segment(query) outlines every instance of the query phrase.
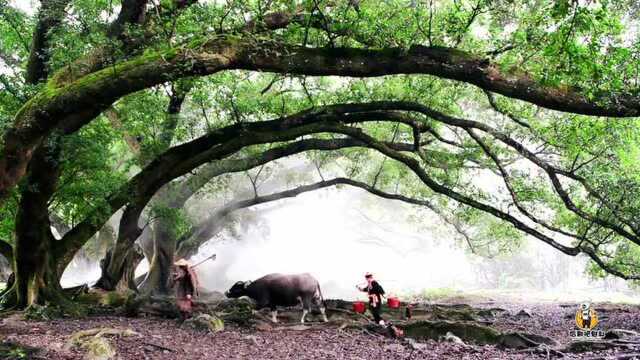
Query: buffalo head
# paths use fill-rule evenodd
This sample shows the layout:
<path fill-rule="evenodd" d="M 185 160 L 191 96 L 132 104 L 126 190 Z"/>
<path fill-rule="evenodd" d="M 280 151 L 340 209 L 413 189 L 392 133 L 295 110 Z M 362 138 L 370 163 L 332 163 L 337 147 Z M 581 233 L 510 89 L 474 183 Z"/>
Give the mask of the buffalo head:
<path fill-rule="evenodd" d="M 225 296 L 229 298 L 237 298 L 248 295 L 246 293 L 246 288 L 249 283 L 249 282 L 238 281 L 227 291 L 225 292 Z"/>

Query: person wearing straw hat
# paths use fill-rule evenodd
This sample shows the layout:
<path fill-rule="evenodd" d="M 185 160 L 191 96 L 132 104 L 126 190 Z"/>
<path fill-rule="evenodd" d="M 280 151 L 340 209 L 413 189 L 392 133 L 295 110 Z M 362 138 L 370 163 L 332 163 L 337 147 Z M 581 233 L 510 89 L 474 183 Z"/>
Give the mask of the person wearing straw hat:
<path fill-rule="evenodd" d="M 367 286 L 362 286 L 356 285 L 359 291 L 368 292 L 369 302 L 369 308 L 374 318 L 375 323 L 382 325 L 385 324 L 381 317 L 382 296 L 385 294 L 384 290 L 377 281 L 373 279 L 373 274 L 369 272 L 365 273 L 365 278 L 367 281 Z"/>
<path fill-rule="evenodd" d="M 193 304 L 193 298 L 198 295 L 198 281 L 197 276 L 187 260 L 183 259 L 179 259 L 174 264 L 176 268 L 172 278 L 173 284 L 176 289 L 176 304 L 180 312 L 181 318 L 183 321 L 191 315 Z"/>

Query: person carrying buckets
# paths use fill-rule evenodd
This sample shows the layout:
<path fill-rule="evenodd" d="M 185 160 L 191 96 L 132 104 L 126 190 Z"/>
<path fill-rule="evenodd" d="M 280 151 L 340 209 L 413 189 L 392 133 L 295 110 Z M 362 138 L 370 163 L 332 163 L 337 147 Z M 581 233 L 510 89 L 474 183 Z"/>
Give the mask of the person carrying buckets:
<path fill-rule="evenodd" d="M 381 317 L 382 297 L 385 293 L 384 290 L 377 281 L 373 279 L 373 274 L 367 272 L 365 275 L 365 279 L 368 281 L 366 286 L 355 285 L 357 289 L 364 292 L 367 292 L 369 299 L 369 308 L 374 318 L 375 323 L 382 325 L 384 325 L 384 321 Z"/>

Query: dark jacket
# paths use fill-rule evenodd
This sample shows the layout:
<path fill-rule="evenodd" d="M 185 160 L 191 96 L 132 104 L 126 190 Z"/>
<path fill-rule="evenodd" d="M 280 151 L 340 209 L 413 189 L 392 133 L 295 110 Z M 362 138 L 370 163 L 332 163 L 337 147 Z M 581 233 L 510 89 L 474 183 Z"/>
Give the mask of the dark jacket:
<path fill-rule="evenodd" d="M 369 303 L 372 304 L 373 302 L 373 298 L 375 297 L 377 301 L 378 306 L 382 304 L 382 297 L 385 293 L 384 290 L 377 281 L 374 280 L 363 289 L 363 291 L 368 293 L 369 297 Z"/>

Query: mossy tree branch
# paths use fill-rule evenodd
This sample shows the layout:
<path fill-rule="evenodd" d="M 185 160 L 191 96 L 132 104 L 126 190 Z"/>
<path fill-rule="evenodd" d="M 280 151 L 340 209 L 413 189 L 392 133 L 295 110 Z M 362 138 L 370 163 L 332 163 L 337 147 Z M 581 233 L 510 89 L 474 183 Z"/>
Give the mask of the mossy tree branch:
<path fill-rule="evenodd" d="M 43 91 L 28 103 L 17 115 L 14 124 L 5 135 L 5 143 L 0 156 L 0 193 L 5 193 L 23 176 L 34 147 L 55 128 L 63 129 L 67 134 L 75 131 L 90 121 L 119 98 L 130 93 L 165 82 L 188 76 L 203 76 L 224 70 L 237 69 L 320 76 L 331 75 L 358 77 L 369 77 L 396 74 L 426 74 L 476 85 L 485 90 L 555 110 L 591 115 L 624 117 L 640 115 L 640 96 L 620 93 L 596 94 L 594 102 L 581 92 L 547 86 L 528 77 L 505 73 L 487 59 L 447 48 L 415 46 L 408 48 L 365 49 L 347 48 L 309 48 L 246 36 L 221 35 L 211 39 L 199 41 L 158 52 L 142 55 L 109 68 L 94 72 L 70 83 L 65 83 L 55 76 Z"/>

